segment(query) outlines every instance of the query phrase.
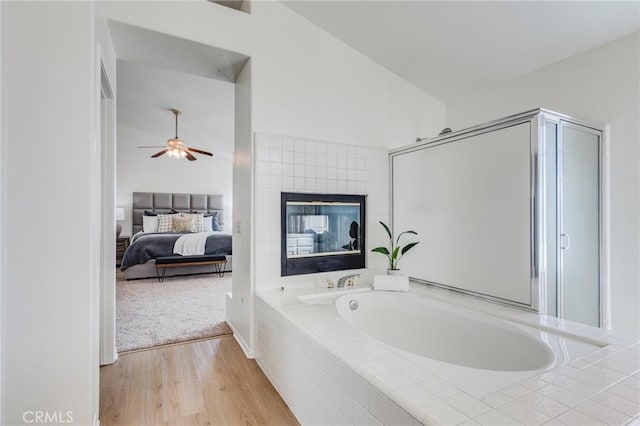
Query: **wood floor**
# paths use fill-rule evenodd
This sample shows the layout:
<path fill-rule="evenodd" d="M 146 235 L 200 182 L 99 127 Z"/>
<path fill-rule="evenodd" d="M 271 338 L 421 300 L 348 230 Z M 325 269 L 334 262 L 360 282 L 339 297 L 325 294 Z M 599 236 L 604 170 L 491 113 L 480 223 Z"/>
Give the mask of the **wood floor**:
<path fill-rule="evenodd" d="M 166 347 L 122 355 L 115 364 L 101 368 L 100 417 L 100 426 L 211 425 L 298 425 L 297 421 L 254 360 L 247 359 L 234 338 L 229 336 L 220 338 Z"/>

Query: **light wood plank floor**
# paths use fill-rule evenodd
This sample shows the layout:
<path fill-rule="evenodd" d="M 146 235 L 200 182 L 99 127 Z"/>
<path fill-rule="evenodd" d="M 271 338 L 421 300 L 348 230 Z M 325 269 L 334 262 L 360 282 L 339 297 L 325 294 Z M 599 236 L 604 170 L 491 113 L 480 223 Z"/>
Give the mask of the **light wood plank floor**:
<path fill-rule="evenodd" d="M 122 355 L 115 364 L 101 368 L 100 417 L 101 426 L 210 425 L 298 425 L 297 421 L 254 360 L 247 359 L 234 338 L 228 336 L 220 338 L 177 345 Z"/>

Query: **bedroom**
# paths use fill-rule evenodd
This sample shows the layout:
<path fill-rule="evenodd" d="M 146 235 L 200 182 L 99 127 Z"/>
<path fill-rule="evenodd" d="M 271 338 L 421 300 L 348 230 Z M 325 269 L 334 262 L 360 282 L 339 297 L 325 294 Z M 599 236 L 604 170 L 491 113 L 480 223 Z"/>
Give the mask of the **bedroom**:
<path fill-rule="evenodd" d="M 226 316 L 225 293 L 231 292 L 231 220 L 234 135 L 234 66 L 242 66 L 243 58 L 167 36 L 117 23 L 110 23 L 110 31 L 119 60 L 117 66 L 117 119 L 116 206 L 125 216 L 117 222 L 123 229 L 117 240 L 116 329 L 116 348 L 121 352 L 215 335 L 231 333 L 224 320 Z M 196 148 L 191 157 L 163 154 L 153 157 L 167 146 L 167 139 L 181 138 L 185 146 Z M 166 226 L 185 219 L 193 221 L 184 230 L 197 233 L 185 234 Z M 173 262 L 159 267 L 154 264 L 156 257 L 165 257 L 165 261 L 185 263 L 187 254 L 193 266 L 177 266 Z M 158 220 L 164 221 L 163 226 L 171 234 L 158 234 Z M 160 46 L 167 52 L 176 52 L 177 58 L 163 57 Z M 177 259 L 175 254 L 186 255 Z M 197 151 L 210 152 L 210 156 Z"/>
<path fill-rule="evenodd" d="M 637 94 L 637 81 L 620 77 L 628 70 L 638 71 L 625 58 L 637 56 L 637 37 L 599 48 L 514 83 L 513 94 L 493 92 L 493 110 L 478 108 L 464 117 L 460 113 L 473 105 L 446 105 L 366 57 L 277 2 L 256 5 L 251 16 L 237 15 L 205 2 L 157 3 L 152 10 L 145 3 L 77 3 L 61 5 L 2 3 L 3 44 L 8 33 L 15 48 L 2 50 L 2 92 L 10 108 L 3 110 L 3 203 L 3 229 L 3 321 L 9 326 L 3 327 L 3 420 L 15 424 L 27 402 L 49 409 L 72 408 L 80 424 L 97 422 L 97 334 L 96 249 L 100 237 L 94 233 L 99 216 L 94 168 L 98 159 L 94 145 L 86 142 L 95 138 L 96 44 L 104 42 L 100 35 L 100 20 L 116 20 L 241 52 L 251 56 L 244 87 L 250 106 L 244 106 L 251 123 L 242 133 L 237 168 L 234 164 L 234 214 L 240 218 L 233 237 L 252 255 L 244 260 L 242 286 L 234 290 L 235 322 L 249 348 L 255 347 L 253 304 L 256 252 L 252 225 L 262 212 L 253 210 L 252 163 L 252 143 L 255 132 L 300 136 L 380 148 L 412 142 L 417 137 L 435 135 L 453 119 L 457 128 L 540 105 L 540 98 L 547 99 L 550 107 L 583 117 L 598 116 L 611 123 L 612 137 L 621 133 L 611 151 L 613 228 L 612 261 L 619 285 L 611 290 L 619 306 L 613 326 L 633 328 L 638 290 L 637 248 L 638 184 L 637 104 L 623 97 L 613 105 L 605 103 L 612 88 L 622 85 Z M 568 96 L 552 79 L 569 75 L 600 82 L 595 94 L 600 110 L 593 110 L 578 96 Z M 22 255 L 38 243 L 47 254 L 43 268 L 33 268 L 33 257 Z M 41 241 L 39 229 L 32 224 L 43 220 L 51 238 Z M 86 250 L 74 250 L 74 268 L 66 268 L 70 253 L 78 246 Z M 615 72 L 592 64 L 616 63 Z M 59 381 L 64 380 L 69 391 L 59 393 Z M 477 93 L 477 104 L 488 98 Z M 33 155 L 34 145 L 42 155 Z M 237 277 L 234 257 L 234 285 Z"/>

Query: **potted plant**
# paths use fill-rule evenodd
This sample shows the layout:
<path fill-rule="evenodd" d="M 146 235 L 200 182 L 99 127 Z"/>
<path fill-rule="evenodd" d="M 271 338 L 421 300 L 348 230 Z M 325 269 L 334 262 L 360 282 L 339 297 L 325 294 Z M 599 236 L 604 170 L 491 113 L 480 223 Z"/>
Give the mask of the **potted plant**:
<path fill-rule="evenodd" d="M 389 267 L 387 271 L 388 275 L 395 275 L 400 274 L 400 269 L 397 268 L 399 262 L 403 255 L 418 244 L 420 242 L 412 242 L 402 246 L 400 244 L 400 238 L 405 234 L 419 235 L 416 232 L 411 230 L 400 233 L 395 240 L 388 226 L 381 221 L 379 223 L 382 225 L 389 237 L 389 247 L 377 247 L 371 250 L 374 252 L 380 253 L 388 257 L 389 263 Z"/>

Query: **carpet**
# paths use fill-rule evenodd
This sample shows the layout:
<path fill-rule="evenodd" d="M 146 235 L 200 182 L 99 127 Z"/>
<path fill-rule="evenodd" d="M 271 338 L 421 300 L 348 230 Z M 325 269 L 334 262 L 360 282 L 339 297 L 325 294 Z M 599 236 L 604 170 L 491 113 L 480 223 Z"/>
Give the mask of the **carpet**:
<path fill-rule="evenodd" d="M 118 271 L 116 283 L 116 345 L 118 352 L 123 352 L 180 342 L 224 335 L 232 333 L 225 321 L 226 315 L 226 304 L 225 293 L 231 292 L 231 276 L 228 272 L 223 278 L 213 274 L 178 277 L 168 277 L 162 284 L 155 278 L 126 281 L 122 272 Z"/>

